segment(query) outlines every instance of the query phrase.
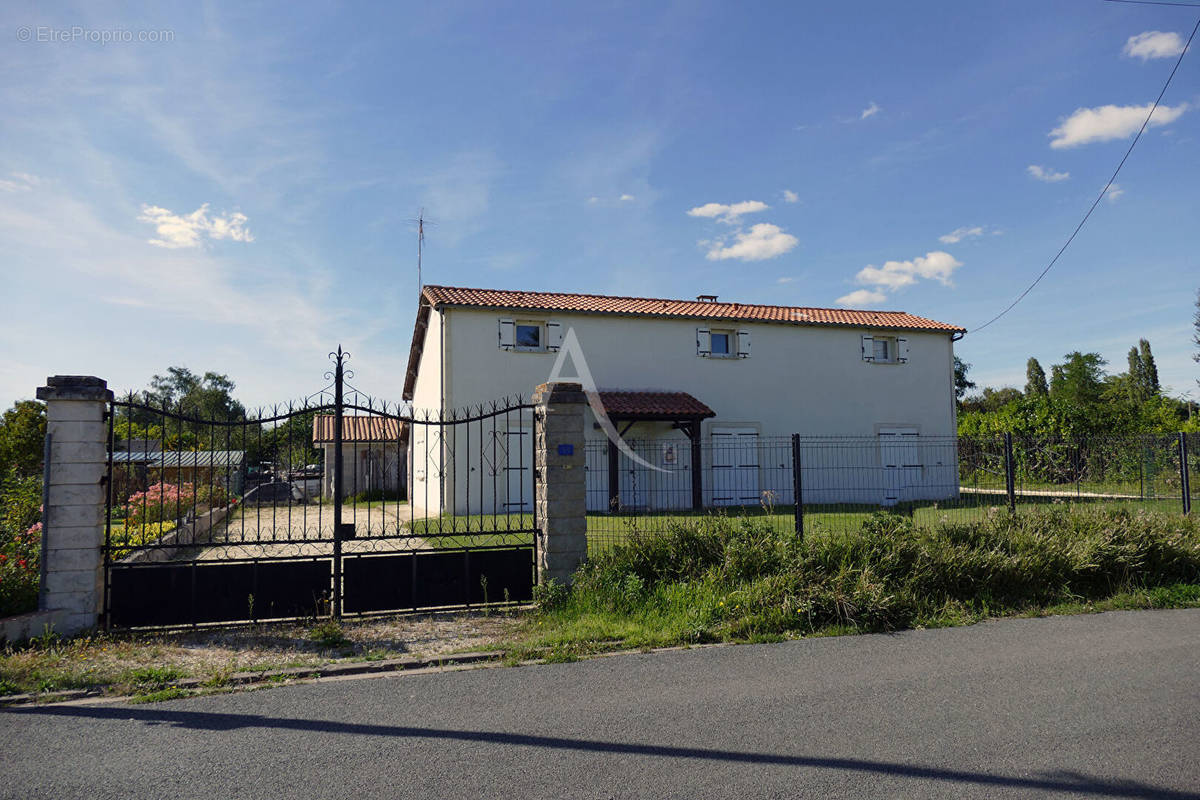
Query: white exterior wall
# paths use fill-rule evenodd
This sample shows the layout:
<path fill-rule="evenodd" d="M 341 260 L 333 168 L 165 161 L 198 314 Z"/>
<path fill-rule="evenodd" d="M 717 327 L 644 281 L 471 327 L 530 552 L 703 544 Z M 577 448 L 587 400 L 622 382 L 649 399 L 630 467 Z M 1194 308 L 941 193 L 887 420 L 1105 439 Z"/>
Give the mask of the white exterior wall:
<path fill-rule="evenodd" d="M 686 391 L 716 411 L 716 417 L 704 422 L 703 437 L 707 442 L 714 427 L 734 426 L 755 429 L 761 439 L 759 491 L 772 490 L 776 503 L 792 503 L 790 474 L 779 466 L 779 446 L 764 440 L 798 433 L 804 436 L 876 437 L 881 428 L 915 428 L 923 439 L 955 435 L 952 343 L 949 334 L 781 324 L 647 318 L 604 314 L 550 314 L 446 308 L 445 365 L 441 364 L 443 331 L 438 312 L 432 313 L 413 401 L 415 412 L 439 408 L 444 367 L 446 408 L 460 408 L 518 393 L 528 398 L 535 386 L 548 380 L 558 353 L 503 350 L 498 347 L 498 320 L 503 317 L 540 322 L 554 320 L 575 333 L 598 389 Z M 865 444 L 837 456 L 860 470 L 818 470 L 831 456 L 829 448 L 804 450 L 805 502 L 880 502 L 885 481 L 878 448 Z M 940 499 L 958 494 L 954 448 L 943 443 L 919 445 L 921 468 L 904 472 L 905 499 Z M 681 507 L 690 506 L 690 453 L 685 436 L 663 424 L 642 424 L 627 433 L 627 440 L 667 435 L 679 441 L 679 462 L 667 475 L 652 472 L 647 479 L 656 481 L 652 494 Z M 753 354 L 748 358 L 703 358 L 696 355 L 696 328 L 750 331 Z M 907 364 L 877 364 L 862 360 L 862 334 L 902 336 L 908 340 Z M 422 505 L 423 456 L 416 427 L 413 452 L 414 503 Z M 598 509 L 599 485 L 589 461 L 589 508 Z M 561 379 L 572 380 L 578 373 L 568 358 Z M 459 454 L 460 463 L 479 461 L 478 451 Z M 588 416 L 587 437 L 603 438 Z M 473 498 L 471 505 L 486 503 L 490 496 Z M 606 498 L 607 466 L 604 461 L 602 479 Z M 706 478 L 706 504 L 713 498 Z"/>
<path fill-rule="evenodd" d="M 432 432 L 428 425 L 414 424 L 409 441 L 409 461 L 407 465 L 408 495 L 414 508 L 433 514 L 441 513 L 442 506 L 442 491 L 438 475 L 442 458 L 439 446 L 440 438 L 435 427 Z M 427 413 L 435 419 L 441 413 L 444 371 L 442 361 L 445 345 L 443 315 L 436 310 L 431 310 L 411 403 L 415 419 L 422 419 Z"/>

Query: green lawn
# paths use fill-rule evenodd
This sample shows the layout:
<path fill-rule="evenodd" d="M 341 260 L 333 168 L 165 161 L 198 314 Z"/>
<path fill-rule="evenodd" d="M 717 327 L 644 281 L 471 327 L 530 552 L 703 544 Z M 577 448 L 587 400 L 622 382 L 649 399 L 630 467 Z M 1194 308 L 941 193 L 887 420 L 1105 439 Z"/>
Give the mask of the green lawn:
<path fill-rule="evenodd" d="M 792 506 L 748 506 L 697 511 L 681 510 L 668 512 L 588 513 L 587 518 L 589 554 L 595 555 L 626 541 L 632 531 L 660 534 L 671 526 L 701 517 L 715 515 L 737 519 L 746 518 L 767 522 L 774 530 L 789 531 L 794 530 L 794 510 Z M 474 547 L 529 542 L 529 534 L 502 532 L 532 528 L 532 514 L 489 515 L 444 515 L 413 520 L 412 531 L 437 547 Z M 892 513 L 911 517 L 917 525 L 931 525 L 944 520 L 963 523 L 983 520 L 990 514 L 1007 513 L 1007 498 L 1002 495 L 965 494 L 957 500 L 900 504 L 889 509 Z M 874 514 L 882 510 L 878 505 L 805 505 L 804 522 L 806 536 L 855 533 Z M 1050 505 L 1122 508 L 1130 506 L 1148 511 L 1172 513 L 1181 511 L 1179 499 L 1116 500 L 1084 497 L 1066 498 L 1027 495 L 1018 497 L 1016 512 L 1022 514 Z"/>

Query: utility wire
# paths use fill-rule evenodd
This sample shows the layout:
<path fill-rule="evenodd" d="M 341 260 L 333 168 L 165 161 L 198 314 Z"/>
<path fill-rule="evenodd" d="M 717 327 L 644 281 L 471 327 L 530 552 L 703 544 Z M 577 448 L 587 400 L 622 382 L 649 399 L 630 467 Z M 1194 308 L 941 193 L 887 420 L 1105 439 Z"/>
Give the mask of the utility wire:
<path fill-rule="evenodd" d="M 1195 3 L 1166 2 L 1163 0 L 1104 0 L 1108 2 L 1134 4 L 1185 7 L 1195 7 L 1200 8 L 1200 4 Z"/>
<path fill-rule="evenodd" d="M 972 332 L 977 333 L 991 325 L 1009 312 L 1031 292 L 1057 262 L 1081 230 L 1110 188 L 1137 144 L 1171 83 L 1200 26 L 1199 18 L 1150 111 L 1124 155 L 1106 184 L 1069 237 L 1041 273 L 1008 307 L 979 327 L 974 328 Z M 1120 0 L 1124 2 L 1134 2 L 1134 0 Z"/>

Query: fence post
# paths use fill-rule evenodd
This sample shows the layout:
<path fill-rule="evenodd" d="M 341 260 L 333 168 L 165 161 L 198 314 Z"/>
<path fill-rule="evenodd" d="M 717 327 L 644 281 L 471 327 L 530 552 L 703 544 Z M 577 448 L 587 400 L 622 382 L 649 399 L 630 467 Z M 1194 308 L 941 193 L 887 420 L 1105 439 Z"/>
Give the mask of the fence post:
<path fill-rule="evenodd" d="M 539 385 L 533 395 L 535 427 L 534 451 L 538 576 L 539 583 L 552 579 L 567 584 L 587 552 L 586 485 L 584 437 L 584 410 L 588 401 L 580 383 L 553 382 Z"/>
<path fill-rule="evenodd" d="M 104 536 L 109 402 L 114 398 L 105 381 L 95 376 L 49 376 L 46 386 L 37 389 L 37 398 L 46 402 L 47 420 L 43 520 L 43 578 L 37 615 L 30 615 L 33 628 L 26 635 L 41 634 L 41 626 L 52 625 L 56 632 L 71 635 L 97 626 L 103 612 L 104 576 L 102 547 Z"/>
<path fill-rule="evenodd" d="M 795 531 L 799 539 L 803 540 L 804 534 L 802 474 L 800 436 L 797 432 L 791 435 L 793 483 L 794 515 Z"/>
<path fill-rule="evenodd" d="M 1181 493 L 1183 515 L 1189 515 L 1191 508 L 1189 479 L 1187 434 L 1181 431 L 1178 435 L 1178 442 L 1180 461 Z"/>
<path fill-rule="evenodd" d="M 1006 492 L 1010 513 L 1015 513 L 1015 468 L 1012 441 L 1012 433 L 1004 433 L 1005 462 L 1006 484 Z"/>

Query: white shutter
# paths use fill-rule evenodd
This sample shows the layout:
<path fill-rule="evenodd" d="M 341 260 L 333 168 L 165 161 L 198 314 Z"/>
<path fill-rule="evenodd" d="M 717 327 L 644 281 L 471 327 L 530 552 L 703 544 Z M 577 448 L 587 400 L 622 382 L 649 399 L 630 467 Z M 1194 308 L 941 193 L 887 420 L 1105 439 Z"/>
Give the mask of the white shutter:
<path fill-rule="evenodd" d="M 873 362 L 874 358 L 874 340 L 872 335 L 863 335 L 862 337 L 861 352 L 863 361 Z"/>
<path fill-rule="evenodd" d="M 750 331 L 742 329 L 737 332 L 737 355 L 742 358 L 748 358 L 751 354 L 751 346 Z"/>
<path fill-rule="evenodd" d="M 710 329 L 706 327 L 697 328 L 696 335 L 696 339 L 697 355 L 701 357 L 709 357 L 711 354 L 711 338 Z"/>
<path fill-rule="evenodd" d="M 897 347 L 897 351 L 896 358 L 899 363 L 907 363 L 908 357 L 908 340 L 904 337 L 899 337 L 896 339 Z"/>
<path fill-rule="evenodd" d="M 561 323 L 556 321 L 549 321 L 546 323 L 547 345 L 547 349 L 553 352 L 559 350 L 562 344 L 563 338 L 563 329 Z"/>
<path fill-rule="evenodd" d="M 499 347 L 502 349 L 513 349 L 515 341 L 515 321 L 511 318 L 501 318 L 499 321 Z"/>

